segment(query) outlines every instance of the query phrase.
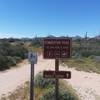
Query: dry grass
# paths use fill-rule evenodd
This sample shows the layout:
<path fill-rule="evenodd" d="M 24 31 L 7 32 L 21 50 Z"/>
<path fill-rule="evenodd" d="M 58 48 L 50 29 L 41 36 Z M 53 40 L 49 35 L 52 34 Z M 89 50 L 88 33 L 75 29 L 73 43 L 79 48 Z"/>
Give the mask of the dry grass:
<path fill-rule="evenodd" d="M 88 58 L 82 58 L 80 59 L 72 59 L 61 61 L 61 65 L 63 62 L 66 66 L 67 65 L 69 66 L 67 67 L 74 68 L 77 70 L 81 71 L 92 72 L 99 73 L 100 75 L 100 62 L 97 62 L 92 59 Z"/>

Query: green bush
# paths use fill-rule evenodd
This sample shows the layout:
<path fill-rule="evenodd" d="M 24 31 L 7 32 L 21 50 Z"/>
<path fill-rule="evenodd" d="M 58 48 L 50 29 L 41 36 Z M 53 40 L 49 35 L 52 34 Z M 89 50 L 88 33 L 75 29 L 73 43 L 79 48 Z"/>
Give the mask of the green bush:
<path fill-rule="evenodd" d="M 17 63 L 21 61 L 21 57 L 15 56 L 13 58 L 16 62 Z"/>
<path fill-rule="evenodd" d="M 15 59 L 13 57 L 9 56 L 7 56 L 8 61 L 7 66 L 13 66 L 17 64 Z"/>
<path fill-rule="evenodd" d="M 8 64 L 8 60 L 7 57 L 0 54 L 0 70 L 4 70 L 9 68 L 10 67 L 6 64 Z"/>
<path fill-rule="evenodd" d="M 59 100 L 79 100 L 79 99 L 75 93 L 74 94 L 73 90 L 67 88 L 60 85 L 59 88 L 59 95 L 58 96 Z M 55 88 L 53 87 L 54 88 L 49 88 L 45 90 L 45 91 L 41 97 L 40 100 L 55 100 Z M 63 83 L 63 85 L 64 85 L 64 84 Z"/>
<path fill-rule="evenodd" d="M 91 59 L 95 59 L 93 58 L 96 56 L 92 55 L 87 58 Z"/>
<path fill-rule="evenodd" d="M 55 89 L 53 88 L 50 88 L 46 89 L 42 96 L 41 95 L 40 100 L 55 100 Z"/>
<path fill-rule="evenodd" d="M 37 76 L 35 78 L 35 86 L 38 87 L 43 88 L 47 88 L 54 85 L 55 84 L 55 80 L 53 79 L 47 79 L 43 78 L 43 73 L 41 73 L 37 74 Z"/>
<path fill-rule="evenodd" d="M 42 87 L 42 95 L 39 91 L 39 95 L 35 94 L 39 97 L 38 98 L 37 100 L 55 100 L 55 80 L 53 79 L 44 79 L 42 73 L 40 73 L 36 75 L 35 80 L 35 84 L 36 88 L 40 88 L 40 91 Z M 78 94 L 76 94 L 74 89 L 71 89 L 73 88 L 66 83 L 65 85 L 64 81 L 60 81 L 59 88 L 59 98 L 58 96 L 59 100 L 79 100 L 78 96 L 76 95 Z"/>
<path fill-rule="evenodd" d="M 27 51 L 23 46 L 19 45 L 15 46 L 14 46 L 10 49 L 11 53 L 10 51 L 9 55 L 14 56 L 21 57 L 23 60 L 25 57 L 25 53 L 27 53 Z"/>
<path fill-rule="evenodd" d="M 26 58 L 25 53 L 26 55 L 28 51 L 23 45 L 19 44 L 15 45 L 17 44 L 13 44 L 13 45 L 8 42 L 1 42 L 0 45 L 0 70 L 4 70 L 10 68 L 10 66 L 14 66 L 15 65 L 20 61 L 21 61 L 21 60 Z"/>

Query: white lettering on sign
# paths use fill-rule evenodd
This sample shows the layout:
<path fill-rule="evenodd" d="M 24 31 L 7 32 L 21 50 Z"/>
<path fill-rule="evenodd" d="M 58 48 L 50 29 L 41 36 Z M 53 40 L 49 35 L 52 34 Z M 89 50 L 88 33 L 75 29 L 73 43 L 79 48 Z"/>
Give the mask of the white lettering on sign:
<path fill-rule="evenodd" d="M 28 55 L 28 59 L 30 63 L 32 63 L 36 64 L 37 62 L 37 53 L 29 52 Z"/>

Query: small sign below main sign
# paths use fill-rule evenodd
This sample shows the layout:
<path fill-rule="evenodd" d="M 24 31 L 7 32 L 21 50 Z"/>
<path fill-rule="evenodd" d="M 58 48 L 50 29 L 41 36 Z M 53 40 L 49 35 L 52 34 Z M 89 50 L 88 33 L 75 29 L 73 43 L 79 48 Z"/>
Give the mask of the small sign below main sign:
<path fill-rule="evenodd" d="M 44 59 L 49 59 L 64 58 L 70 58 L 71 56 L 71 39 L 69 38 L 44 38 L 44 43 L 43 41 L 44 46 L 43 55 Z"/>
<path fill-rule="evenodd" d="M 44 71 L 43 73 L 43 77 L 46 78 L 63 78 L 70 79 L 71 77 L 71 72 L 69 71 Z"/>
<path fill-rule="evenodd" d="M 37 63 L 37 53 L 29 52 L 28 55 L 28 59 L 30 63 L 38 64 Z"/>

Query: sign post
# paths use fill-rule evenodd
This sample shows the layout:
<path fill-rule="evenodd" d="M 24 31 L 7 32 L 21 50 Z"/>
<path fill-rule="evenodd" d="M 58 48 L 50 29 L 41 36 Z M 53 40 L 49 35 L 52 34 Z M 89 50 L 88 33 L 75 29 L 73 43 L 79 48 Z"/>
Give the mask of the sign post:
<path fill-rule="evenodd" d="M 31 70 L 30 83 L 30 100 L 34 100 L 34 63 L 31 63 Z"/>
<path fill-rule="evenodd" d="M 59 100 L 59 78 L 65 78 L 70 79 L 71 77 L 71 72 L 69 71 L 59 71 L 59 59 L 61 59 L 70 58 L 71 56 L 71 39 L 69 38 L 45 38 L 44 41 L 44 46 L 43 55 L 44 59 L 55 59 L 55 71 L 44 71 L 43 75 L 45 79 L 46 78 L 55 78 L 55 100 Z"/>
<path fill-rule="evenodd" d="M 35 53 L 29 52 L 28 57 L 28 59 L 31 64 L 31 68 L 30 81 L 30 100 L 35 100 L 34 97 L 35 99 L 34 92 L 34 64 L 38 63 L 37 62 L 37 54 Z"/>
<path fill-rule="evenodd" d="M 59 94 L 59 80 L 57 76 L 55 79 L 56 80 L 55 87 L 55 100 L 59 100 L 58 97 L 59 99 L 58 95 L 59 96 L 58 92 Z M 55 71 L 59 71 L 59 59 L 55 59 Z"/>

